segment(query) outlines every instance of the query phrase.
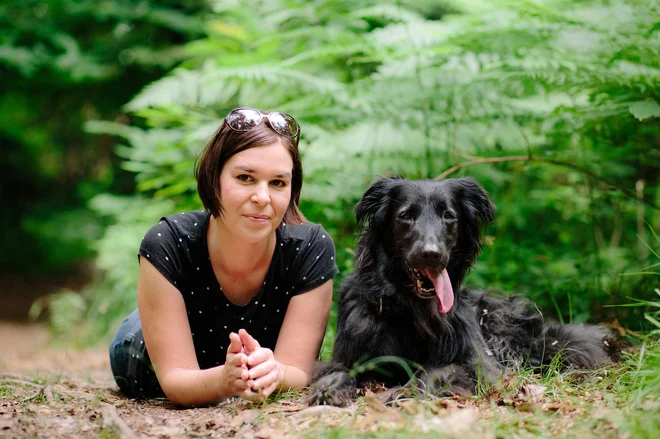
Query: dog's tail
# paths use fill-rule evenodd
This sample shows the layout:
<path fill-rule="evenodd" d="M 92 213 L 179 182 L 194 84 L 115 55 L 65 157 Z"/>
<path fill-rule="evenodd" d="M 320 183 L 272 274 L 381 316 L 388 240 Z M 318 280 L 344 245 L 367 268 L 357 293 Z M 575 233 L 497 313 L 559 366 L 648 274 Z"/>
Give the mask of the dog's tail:
<path fill-rule="evenodd" d="M 533 340 L 531 348 L 529 361 L 532 366 L 546 366 L 554 364 L 562 368 L 566 367 L 574 369 L 595 369 L 603 366 L 611 361 L 618 361 L 621 356 L 621 345 L 606 328 L 592 325 L 562 324 L 552 322 L 544 324 L 541 334 Z"/>

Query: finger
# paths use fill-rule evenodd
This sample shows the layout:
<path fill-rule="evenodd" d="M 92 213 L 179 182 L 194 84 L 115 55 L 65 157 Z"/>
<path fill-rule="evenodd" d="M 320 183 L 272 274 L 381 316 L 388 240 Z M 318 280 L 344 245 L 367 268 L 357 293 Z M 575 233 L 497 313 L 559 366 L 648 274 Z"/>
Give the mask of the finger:
<path fill-rule="evenodd" d="M 248 353 L 250 353 L 260 348 L 260 346 L 256 339 L 255 339 L 244 329 L 240 329 L 239 332 L 240 339 L 242 343 L 245 347 Z"/>
<path fill-rule="evenodd" d="M 228 348 L 228 353 L 239 353 L 241 352 L 243 348 L 243 343 L 242 345 L 241 338 L 236 333 L 232 332 L 229 336 L 230 340 L 230 344 Z"/>
<path fill-rule="evenodd" d="M 274 382 L 274 383 L 262 390 L 261 391 L 260 393 L 262 397 L 266 398 L 272 394 L 272 393 L 280 387 L 280 383 L 278 382 Z"/>
<path fill-rule="evenodd" d="M 234 380 L 234 386 L 240 390 L 241 391 L 242 391 L 246 390 L 251 391 L 247 381 L 239 378 L 238 378 Z"/>
<path fill-rule="evenodd" d="M 239 396 L 243 397 L 243 398 L 254 402 L 258 402 L 264 399 L 264 397 L 258 392 L 253 392 L 252 389 L 248 389 L 239 393 Z"/>
<path fill-rule="evenodd" d="M 278 379 L 278 374 L 275 369 L 264 376 L 256 380 L 251 380 L 247 382 L 249 386 L 254 389 L 262 389 L 266 388 L 270 386 L 274 383 L 277 383 Z"/>
<path fill-rule="evenodd" d="M 260 378 L 266 375 L 272 371 L 277 365 L 275 361 L 266 361 L 262 363 L 249 369 L 249 378 L 253 380 Z"/>
<path fill-rule="evenodd" d="M 227 363 L 233 366 L 239 367 L 244 366 L 247 368 L 248 358 L 246 354 L 242 353 L 236 353 L 238 354 L 229 355 L 227 359 Z"/>
<path fill-rule="evenodd" d="M 266 348 L 261 348 L 249 354 L 248 359 L 248 364 L 250 367 L 254 367 L 257 365 L 267 361 L 273 358 L 273 353 L 270 349 Z"/>

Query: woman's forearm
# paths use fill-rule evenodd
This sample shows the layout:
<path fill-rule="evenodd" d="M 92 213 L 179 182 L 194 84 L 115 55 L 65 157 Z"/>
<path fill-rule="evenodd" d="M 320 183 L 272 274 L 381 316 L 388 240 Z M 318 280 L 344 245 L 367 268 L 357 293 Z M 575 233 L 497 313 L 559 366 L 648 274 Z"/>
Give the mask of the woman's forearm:
<path fill-rule="evenodd" d="M 223 399 L 234 395 L 223 382 L 223 365 L 213 368 L 202 370 L 175 369 L 159 379 L 161 387 L 168 398 L 173 404 L 185 407 L 206 405 L 216 403 Z M 309 374 L 296 366 L 281 364 L 283 371 L 281 383 L 278 388 L 284 391 L 292 389 L 305 387 L 309 385 Z"/>
<path fill-rule="evenodd" d="M 213 368 L 201 370 L 177 369 L 168 372 L 165 376 L 159 377 L 159 381 L 164 392 L 168 398 L 173 404 L 181 406 L 193 406 L 213 404 L 223 399 L 233 395 L 227 386 L 223 383 L 223 368 L 226 366 L 219 366 Z"/>
<path fill-rule="evenodd" d="M 281 383 L 280 389 L 285 391 L 291 389 L 306 387 L 309 385 L 309 381 L 310 377 L 308 373 L 301 369 L 295 366 L 285 365 L 287 364 L 280 364 L 283 368 L 283 377 Z"/>

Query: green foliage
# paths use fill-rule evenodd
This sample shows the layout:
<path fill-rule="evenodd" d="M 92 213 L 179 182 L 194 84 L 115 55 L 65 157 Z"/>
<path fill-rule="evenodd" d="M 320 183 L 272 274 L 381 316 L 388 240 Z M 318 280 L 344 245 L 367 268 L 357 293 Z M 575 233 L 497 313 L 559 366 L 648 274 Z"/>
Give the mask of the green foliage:
<path fill-rule="evenodd" d="M 657 102 L 653 101 L 639 101 L 641 102 L 636 102 L 630 105 L 629 110 L 635 117 L 641 121 L 649 118 L 656 117 L 660 117 L 660 106 Z"/>
<path fill-rule="evenodd" d="M 39 275 L 70 270 L 93 255 L 93 241 L 100 236 L 103 223 L 85 205 L 93 196 L 106 191 L 133 193 L 132 176 L 119 168 L 112 139 L 107 136 L 88 135 L 82 129 L 83 122 L 92 119 L 116 119 L 122 117 L 121 108 L 143 85 L 159 77 L 182 58 L 180 44 L 202 35 L 203 17 L 211 8 L 204 0 L 171 1 L 167 0 L 112 0 L 50 1 L 25 0 L 0 3 L 0 70 L 3 86 L 0 96 L 0 141 L 3 151 L 1 162 L 3 212 L 0 216 L 0 240 L 3 250 L 0 257 L 0 274 L 17 273 Z"/>
<path fill-rule="evenodd" d="M 195 158 L 229 109 L 240 105 L 289 111 L 302 125 L 301 150 L 305 168 L 302 209 L 311 220 L 322 223 L 334 237 L 342 276 L 351 271 L 355 229 L 352 207 L 375 175 L 398 173 L 414 179 L 473 175 L 482 182 L 499 208 L 496 225 L 487 232 L 485 249 L 467 282 L 478 287 L 493 286 L 532 297 L 546 313 L 565 321 L 613 319 L 613 312 L 624 323 L 636 326 L 640 316 L 637 308 L 602 308 L 603 304 L 622 303 L 627 295 L 643 299 L 652 291 L 646 278 L 622 278 L 621 274 L 648 262 L 650 252 L 638 245 L 636 235 L 645 236 L 644 219 L 659 230 L 658 166 L 660 161 L 658 114 L 660 59 L 658 55 L 658 5 L 639 0 L 587 1 L 544 0 L 523 2 L 346 1 L 339 0 L 218 3 L 198 28 L 200 37 L 176 50 L 177 66 L 125 101 L 130 120 L 87 122 L 88 133 L 116 135 L 123 143 L 115 150 L 122 159 L 122 168 L 135 176 L 137 191 L 154 200 L 170 200 L 173 212 L 199 207 L 192 171 Z M 118 318 L 135 306 L 126 297 L 136 260 L 130 259 L 132 267 L 109 263 L 106 273 L 111 292 L 99 288 L 92 297 L 97 305 L 122 290 L 124 295 L 108 312 Z M 100 251 L 100 261 L 110 257 L 104 251 L 125 255 L 130 253 L 115 247 Z M 156 215 L 140 224 L 142 234 L 159 219 Z M 101 242 L 117 240 L 111 227 Z M 134 253 L 140 240 L 124 241 Z"/>
<path fill-rule="evenodd" d="M 102 194 L 91 200 L 91 206 L 100 216 L 112 218 L 113 224 L 107 228 L 103 238 L 96 243 L 96 250 L 99 256 L 96 261 L 100 276 L 86 288 L 85 294 L 89 299 L 89 306 L 87 314 L 87 325 L 91 327 L 82 338 L 85 343 L 97 342 L 99 334 L 107 334 L 119 318 L 127 317 L 121 312 L 136 309 L 136 293 L 138 266 L 137 253 L 140 242 L 148 229 L 152 226 L 153 220 L 170 213 L 175 205 L 168 200 L 155 201 L 137 197 L 121 197 Z"/>

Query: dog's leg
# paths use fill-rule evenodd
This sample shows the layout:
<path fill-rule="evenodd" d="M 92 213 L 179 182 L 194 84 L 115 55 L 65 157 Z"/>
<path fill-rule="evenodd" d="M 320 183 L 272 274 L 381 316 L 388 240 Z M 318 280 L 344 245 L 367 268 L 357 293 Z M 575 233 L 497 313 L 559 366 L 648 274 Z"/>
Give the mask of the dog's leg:
<path fill-rule="evenodd" d="M 394 388 L 384 393 L 381 398 L 385 402 L 396 400 L 402 398 L 416 397 L 422 399 L 430 396 L 435 397 L 464 396 L 472 396 L 477 394 L 479 390 L 479 373 L 474 367 L 454 364 L 447 366 L 420 371 L 404 386 Z M 486 379 L 482 375 L 480 379 Z"/>
<path fill-rule="evenodd" d="M 442 366 L 442 360 L 435 361 L 439 366 L 419 370 L 415 375 L 404 387 L 395 389 L 391 393 L 391 398 L 395 399 L 402 396 L 429 396 L 442 397 L 455 395 L 460 396 L 471 396 L 488 392 L 491 386 L 499 381 L 503 373 L 503 369 L 487 346 L 478 327 L 474 321 L 467 319 L 462 321 L 459 333 L 464 334 L 460 342 L 456 338 L 454 346 L 458 346 L 459 350 L 455 354 L 454 361 L 450 364 Z M 439 358 L 446 351 L 441 345 L 438 354 Z"/>
<path fill-rule="evenodd" d="M 356 379 L 350 375 L 348 369 L 339 363 L 335 362 L 328 363 L 318 363 L 312 379 L 313 383 L 306 398 L 306 402 L 311 405 L 328 405 L 342 407 L 349 405 L 356 396 Z"/>
<path fill-rule="evenodd" d="M 494 297 L 482 292 L 470 291 L 471 295 L 476 298 L 475 308 L 478 325 L 490 353 L 505 367 L 515 369 L 527 362 L 533 342 L 541 334 L 543 326 L 543 315 L 534 307 L 532 302 L 526 299 L 517 297 Z"/>
<path fill-rule="evenodd" d="M 321 367 L 312 379 L 311 391 L 306 401 L 311 404 L 322 404 L 344 406 L 357 396 L 358 374 L 362 382 L 368 374 L 358 369 L 350 371 L 363 360 L 367 360 L 400 352 L 399 343 L 392 335 L 384 321 L 375 318 L 369 308 L 365 306 L 361 298 L 349 295 L 350 290 L 345 300 L 340 303 L 338 329 L 333 350 L 333 361 Z M 374 372 L 371 368 L 368 372 Z"/>

